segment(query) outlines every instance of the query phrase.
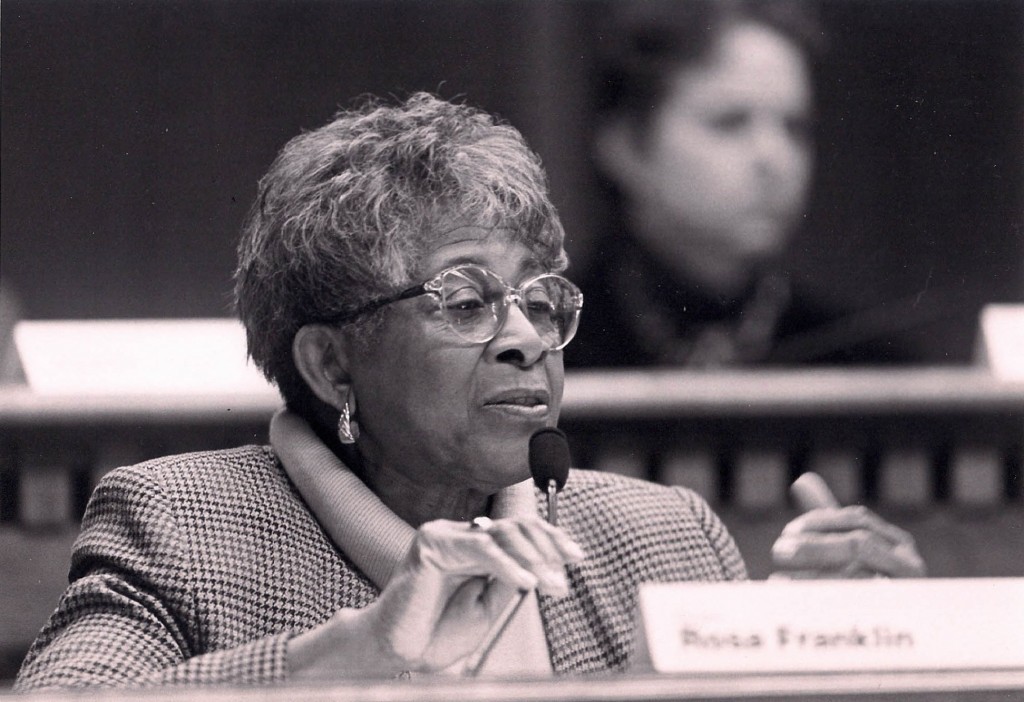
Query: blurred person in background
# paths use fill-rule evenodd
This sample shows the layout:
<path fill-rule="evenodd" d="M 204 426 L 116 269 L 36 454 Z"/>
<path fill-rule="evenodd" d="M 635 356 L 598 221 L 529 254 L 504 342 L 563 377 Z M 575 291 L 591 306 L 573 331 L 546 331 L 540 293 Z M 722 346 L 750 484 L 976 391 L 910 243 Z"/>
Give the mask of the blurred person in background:
<path fill-rule="evenodd" d="M 793 289 L 786 252 L 806 210 L 814 168 L 814 98 L 811 78 L 816 58 L 824 51 L 824 32 L 808 4 L 786 0 L 652 0 L 612 5 L 600 40 L 603 57 L 593 157 L 610 187 L 618 214 L 605 235 L 594 241 L 591 268 L 582 274 L 581 285 L 587 297 L 588 315 L 580 330 L 581 343 L 567 353 L 567 364 L 587 366 L 662 365 L 707 368 L 765 364 L 898 362 L 908 360 L 904 351 L 874 337 L 875 329 L 824 307 L 813 297 Z"/>

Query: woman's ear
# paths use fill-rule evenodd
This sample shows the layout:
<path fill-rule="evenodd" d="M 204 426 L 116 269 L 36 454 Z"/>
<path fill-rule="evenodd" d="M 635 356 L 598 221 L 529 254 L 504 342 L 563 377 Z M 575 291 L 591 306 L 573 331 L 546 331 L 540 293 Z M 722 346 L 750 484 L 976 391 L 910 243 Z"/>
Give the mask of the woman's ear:
<path fill-rule="evenodd" d="M 307 324 L 299 329 L 293 341 L 292 350 L 293 361 L 302 378 L 317 397 L 323 402 L 339 410 L 345 403 L 349 395 L 350 383 L 348 349 L 347 341 L 343 333 L 336 327 L 319 324 Z"/>
<path fill-rule="evenodd" d="M 624 117 L 609 118 L 597 128 L 593 143 L 593 154 L 596 162 L 605 175 L 623 190 L 632 193 L 642 190 L 646 171 L 646 158 L 642 151 L 636 131 Z"/>

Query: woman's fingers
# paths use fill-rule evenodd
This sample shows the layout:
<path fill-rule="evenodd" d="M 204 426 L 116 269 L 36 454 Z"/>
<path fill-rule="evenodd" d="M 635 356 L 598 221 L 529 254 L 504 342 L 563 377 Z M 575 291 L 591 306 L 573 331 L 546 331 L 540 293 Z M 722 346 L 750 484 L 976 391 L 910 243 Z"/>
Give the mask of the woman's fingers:
<path fill-rule="evenodd" d="M 904 530 L 884 520 L 866 507 L 858 505 L 846 507 L 813 509 L 796 518 L 787 525 L 783 533 L 790 532 L 840 532 L 858 529 L 864 529 L 873 532 L 895 544 L 913 542 L 912 536 Z"/>
<path fill-rule="evenodd" d="M 442 614 L 441 620 L 450 619 L 461 624 L 475 616 L 481 619 L 486 630 L 491 622 L 495 621 L 513 598 L 518 596 L 520 591 L 516 588 L 499 580 L 482 577 L 473 577 L 464 581 L 449 600 Z"/>
<path fill-rule="evenodd" d="M 500 548 L 524 568 L 534 574 L 538 580 L 538 588 L 541 594 L 557 597 L 568 595 L 568 585 L 563 564 L 582 559 L 582 550 L 562 532 L 538 518 L 521 520 L 497 520 L 486 533 Z"/>
<path fill-rule="evenodd" d="M 461 522 L 440 520 L 421 525 L 409 554 L 374 605 L 377 629 L 397 657 L 407 662 L 409 669 L 432 670 L 445 667 L 474 650 L 517 592 L 538 588 L 543 595 L 564 596 L 569 591 L 564 572 L 564 563 L 582 558 L 582 552 L 566 533 L 538 519 L 498 519 L 476 528 Z"/>
<path fill-rule="evenodd" d="M 568 592 L 563 567 L 565 563 L 580 560 L 584 554 L 565 532 L 537 518 L 494 520 L 486 529 L 474 528 L 462 523 L 443 520 L 428 523 L 421 527 L 417 545 L 420 561 L 448 575 L 483 576 L 499 579 L 522 590 L 539 587 L 543 595 L 564 596 Z"/>
<path fill-rule="evenodd" d="M 817 509 L 800 516 L 788 524 L 773 547 L 772 554 L 775 567 L 792 575 L 817 573 L 819 577 L 858 577 L 878 574 L 894 577 L 913 577 L 925 575 L 924 564 L 916 550 L 913 538 L 905 531 L 883 520 L 877 515 L 863 507 Z"/>
<path fill-rule="evenodd" d="M 808 533 L 781 536 L 773 547 L 772 555 L 777 568 L 790 571 L 814 570 L 837 577 L 854 577 L 866 573 L 886 575 L 892 577 L 909 577 L 922 575 L 922 562 L 913 549 L 902 545 L 897 545 L 867 530 L 855 530 L 850 532 Z"/>
<path fill-rule="evenodd" d="M 537 539 L 540 534 L 546 534 L 550 544 L 556 548 L 563 563 L 579 562 L 585 559 L 586 555 L 582 548 L 570 537 L 566 531 L 545 521 L 539 517 L 533 517 L 521 522 L 521 526 L 530 526 L 528 533 Z"/>
<path fill-rule="evenodd" d="M 470 531 L 466 525 L 456 522 L 440 520 L 422 525 L 417 545 L 420 562 L 445 575 L 452 576 L 479 576 L 499 579 L 520 589 L 526 590 L 533 589 L 537 584 L 538 578 L 499 547 L 486 531 L 478 530 Z"/>

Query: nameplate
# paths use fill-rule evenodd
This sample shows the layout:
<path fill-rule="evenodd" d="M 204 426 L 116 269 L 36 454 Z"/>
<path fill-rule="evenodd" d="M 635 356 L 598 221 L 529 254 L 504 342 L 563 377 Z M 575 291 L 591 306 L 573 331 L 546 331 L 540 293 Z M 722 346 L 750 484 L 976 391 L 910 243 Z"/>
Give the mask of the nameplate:
<path fill-rule="evenodd" d="M 245 330 L 237 320 L 229 318 L 207 319 L 57 320 L 28 320 L 19 322 L 14 331 L 16 344 L 29 386 L 36 394 L 105 395 L 175 394 L 180 395 L 247 393 L 277 394 L 253 365 L 247 362 Z"/>
<path fill-rule="evenodd" d="M 1024 578 L 985 579 L 837 580 L 801 581 L 772 580 L 731 583 L 642 584 L 639 594 L 642 641 L 654 670 L 663 673 L 822 672 L 970 669 L 1024 669 Z"/>
<path fill-rule="evenodd" d="M 981 314 L 979 326 L 978 359 L 982 365 L 988 367 L 996 378 L 1008 381 L 1024 381 L 1024 354 L 1020 353 L 1024 345 L 1024 304 L 991 304 L 984 307 Z"/>

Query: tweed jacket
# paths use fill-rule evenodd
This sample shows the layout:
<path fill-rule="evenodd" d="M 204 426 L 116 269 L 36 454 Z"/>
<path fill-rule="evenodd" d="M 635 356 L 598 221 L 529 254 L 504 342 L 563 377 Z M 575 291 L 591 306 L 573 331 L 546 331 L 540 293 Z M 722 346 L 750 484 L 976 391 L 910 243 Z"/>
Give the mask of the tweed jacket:
<path fill-rule="evenodd" d="M 265 684 L 288 679 L 288 641 L 294 635 L 324 622 L 339 608 L 364 606 L 376 599 L 378 588 L 329 540 L 269 447 L 248 446 L 227 450 L 170 456 L 115 470 L 102 479 L 90 501 L 73 551 L 67 591 L 26 657 L 15 685 L 16 690 L 94 685 L 119 686 L 168 684 Z M 586 551 L 586 561 L 568 566 L 571 594 L 563 599 L 540 597 L 541 617 L 555 674 L 625 668 L 634 648 L 634 612 L 639 582 L 744 579 L 744 564 L 733 541 L 715 514 L 695 493 L 610 474 L 573 470 L 559 501 L 559 522 Z M 539 513 L 545 500 L 537 491 Z"/>

